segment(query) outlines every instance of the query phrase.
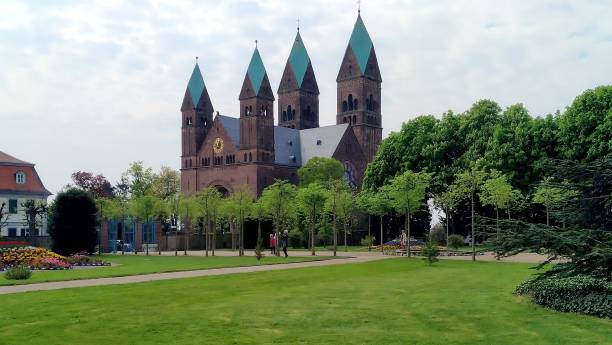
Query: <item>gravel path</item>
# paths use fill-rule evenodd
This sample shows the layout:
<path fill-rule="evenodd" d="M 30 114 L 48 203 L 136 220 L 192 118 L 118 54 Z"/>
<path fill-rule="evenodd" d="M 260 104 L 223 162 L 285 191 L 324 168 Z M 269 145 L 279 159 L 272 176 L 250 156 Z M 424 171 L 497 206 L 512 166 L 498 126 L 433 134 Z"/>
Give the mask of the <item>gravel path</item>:
<path fill-rule="evenodd" d="M 224 268 L 196 270 L 188 271 L 160 273 L 118 277 L 99 278 L 79 280 L 51 282 L 22 285 L 6 286 L 0 286 L 0 294 L 8 294 L 34 291 L 53 290 L 67 288 L 136 283 L 163 280 L 198 277 L 224 275 L 240 273 L 283 270 L 308 267 L 314 267 L 335 265 L 365 262 L 390 258 L 386 256 L 364 256 L 360 257 L 345 257 L 337 259 L 294 263 Z"/>

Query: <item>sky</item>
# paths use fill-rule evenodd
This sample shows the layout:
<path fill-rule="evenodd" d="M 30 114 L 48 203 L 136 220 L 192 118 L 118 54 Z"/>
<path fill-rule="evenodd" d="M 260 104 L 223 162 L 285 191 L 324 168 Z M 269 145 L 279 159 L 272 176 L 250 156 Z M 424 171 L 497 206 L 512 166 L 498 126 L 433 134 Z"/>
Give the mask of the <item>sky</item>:
<path fill-rule="evenodd" d="M 320 125 L 335 124 L 336 78 L 357 14 L 356 0 L 263 1 L 198 1 L 176 0 L 150 1 L 93 0 L 89 1 L 25 1 L 0 0 L 0 150 L 35 164 L 46 187 L 54 194 L 69 182 L 72 171 L 88 171 L 105 175 L 113 184 L 132 161 L 141 161 L 157 170 L 162 165 L 180 168 L 180 105 L 197 56 L 215 111 L 235 117 L 239 109 L 238 96 L 256 39 L 273 89 L 276 90 L 300 21 L 300 31 L 314 67 L 320 91 Z M 403 122 L 423 114 L 439 116 L 447 110 L 463 112 L 479 99 L 493 99 L 503 107 L 522 102 L 535 117 L 565 109 L 581 91 L 612 82 L 612 1 L 556 1 L 362 0 L 361 15 L 373 41 L 383 78 L 381 106 L 385 136 L 400 129 Z"/>

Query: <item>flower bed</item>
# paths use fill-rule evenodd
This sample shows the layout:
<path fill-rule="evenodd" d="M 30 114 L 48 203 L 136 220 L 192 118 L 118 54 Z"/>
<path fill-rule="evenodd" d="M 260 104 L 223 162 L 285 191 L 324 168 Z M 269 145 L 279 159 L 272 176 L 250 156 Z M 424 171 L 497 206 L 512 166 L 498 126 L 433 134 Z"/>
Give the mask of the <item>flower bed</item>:
<path fill-rule="evenodd" d="M 0 249 L 5 248 L 10 248 L 25 247 L 30 246 L 30 244 L 26 242 L 18 241 L 0 241 Z"/>
<path fill-rule="evenodd" d="M 19 266 L 26 266 L 33 270 L 54 270 L 69 269 L 74 266 L 110 266 L 110 263 L 94 258 L 88 256 L 83 253 L 76 254 L 69 257 L 65 257 L 43 248 L 33 247 L 15 247 L 13 248 L 0 248 L 0 271 L 4 270 L 10 267 Z"/>

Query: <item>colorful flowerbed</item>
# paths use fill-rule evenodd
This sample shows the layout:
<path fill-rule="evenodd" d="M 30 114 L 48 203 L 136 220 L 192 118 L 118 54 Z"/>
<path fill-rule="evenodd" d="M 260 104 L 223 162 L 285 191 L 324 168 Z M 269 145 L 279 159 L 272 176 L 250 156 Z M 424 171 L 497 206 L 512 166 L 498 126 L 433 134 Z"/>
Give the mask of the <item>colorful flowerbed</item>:
<path fill-rule="evenodd" d="M 25 266 L 35 270 L 48 270 L 69 269 L 74 266 L 107 266 L 111 264 L 98 259 L 92 258 L 82 253 L 76 254 L 69 257 L 62 256 L 47 249 L 35 247 L 14 247 L 12 248 L 0 248 L 0 270 L 15 266 Z"/>

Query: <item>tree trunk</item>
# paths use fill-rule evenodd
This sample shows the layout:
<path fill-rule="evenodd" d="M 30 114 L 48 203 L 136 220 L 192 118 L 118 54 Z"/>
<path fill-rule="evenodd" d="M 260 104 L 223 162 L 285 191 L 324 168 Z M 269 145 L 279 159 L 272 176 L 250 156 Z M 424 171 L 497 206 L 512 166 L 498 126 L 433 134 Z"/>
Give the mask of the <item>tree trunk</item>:
<path fill-rule="evenodd" d="M 499 224 L 499 210 L 496 206 L 496 236 L 497 236 L 496 240 L 499 244 L 500 231 Z M 498 253 L 496 256 L 497 261 L 498 260 L 500 260 L 500 257 Z"/>
<path fill-rule="evenodd" d="M 347 241 L 347 223 L 345 220 L 343 228 L 344 232 L 344 251 L 347 252 L 348 252 Z"/>
<path fill-rule="evenodd" d="M 475 242 L 475 227 L 474 206 L 474 192 L 472 192 L 471 197 L 471 237 L 472 257 L 472 261 L 476 261 Z"/>
<path fill-rule="evenodd" d="M 258 241 L 258 244 L 261 239 L 261 218 L 258 218 L 258 232 L 257 243 Z"/>
<path fill-rule="evenodd" d="M 383 215 L 381 215 L 380 218 L 380 237 L 381 253 L 384 253 L 384 249 L 383 234 Z"/>
<path fill-rule="evenodd" d="M 216 219 L 211 222 L 211 224 L 212 224 L 210 237 L 212 238 L 210 245 L 211 251 L 212 251 L 210 255 L 215 256 L 216 238 L 216 229 L 218 224 Z"/>
<path fill-rule="evenodd" d="M 240 256 L 244 256 L 244 219 L 241 215 L 240 237 Z"/>
<path fill-rule="evenodd" d="M 369 237 L 368 244 L 368 251 L 371 251 L 372 244 L 371 237 L 371 221 L 372 217 L 369 213 L 368 218 L 368 239 Z"/>
<path fill-rule="evenodd" d="M 205 239 L 205 244 L 204 242 L 205 250 L 205 256 L 208 257 L 209 255 L 209 247 L 210 231 L 210 227 L 211 223 L 210 218 L 207 214 L 205 222 L 205 228 L 203 232 Z"/>
<path fill-rule="evenodd" d="M 547 206 L 546 209 L 546 225 L 549 226 L 550 226 L 549 212 L 549 208 Z"/>
<path fill-rule="evenodd" d="M 448 245 L 449 245 L 448 241 L 449 237 L 449 221 L 450 213 L 449 211 L 445 211 L 446 213 L 446 241 L 447 251 L 448 249 Z"/>
<path fill-rule="evenodd" d="M 406 211 L 405 222 L 405 227 L 407 231 L 406 247 L 407 249 L 407 257 L 411 257 L 411 253 L 410 236 L 411 231 L 410 230 L 410 211 L 408 210 Z"/>
<path fill-rule="evenodd" d="M 337 256 L 337 228 L 336 213 L 335 206 L 334 204 L 333 219 L 333 256 Z"/>

